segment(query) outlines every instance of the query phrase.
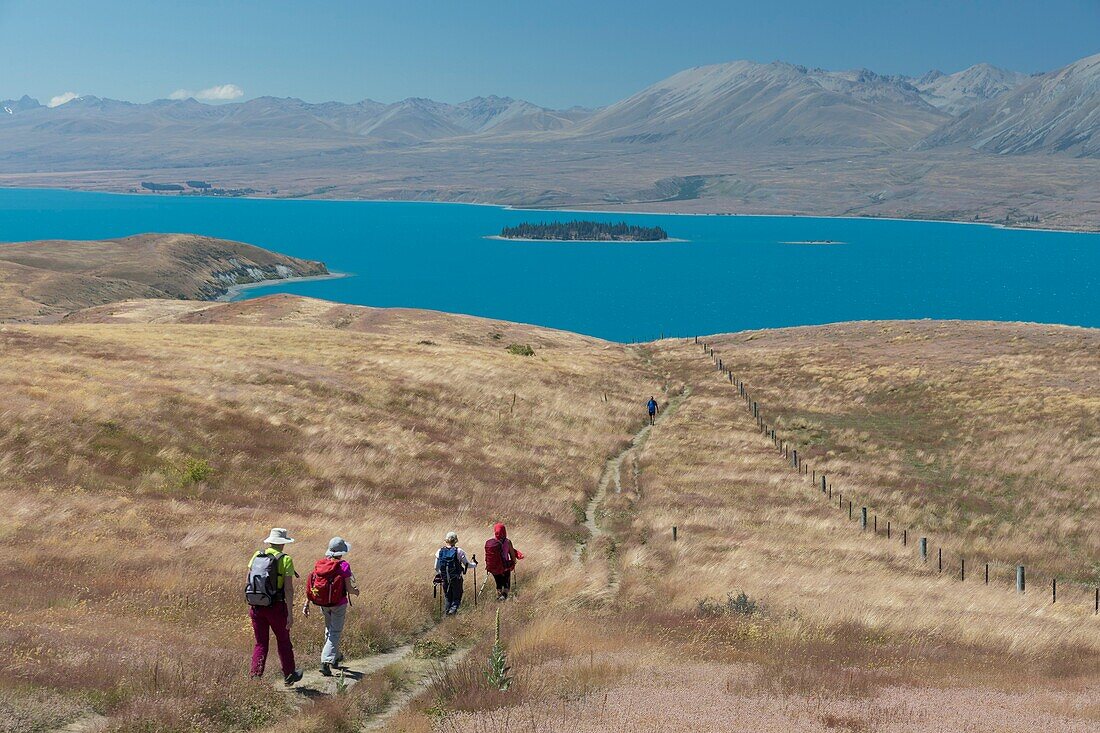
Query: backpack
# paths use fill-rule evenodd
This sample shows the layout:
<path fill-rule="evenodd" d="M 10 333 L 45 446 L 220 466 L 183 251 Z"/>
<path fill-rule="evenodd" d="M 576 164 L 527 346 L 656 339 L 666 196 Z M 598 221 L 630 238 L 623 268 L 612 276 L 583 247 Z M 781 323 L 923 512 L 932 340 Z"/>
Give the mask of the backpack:
<path fill-rule="evenodd" d="M 347 596 L 345 579 L 340 570 L 340 561 L 326 557 L 317 561 L 312 572 L 308 576 L 306 593 L 310 602 L 321 607 L 330 607 L 339 605 Z"/>
<path fill-rule="evenodd" d="M 441 548 L 437 562 L 437 568 L 442 576 L 449 579 L 458 577 L 463 574 L 463 568 L 459 559 L 457 547 L 452 547 L 448 546 Z"/>
<path fill-rule="evenodd" d="M 284 591 L 278 587 L 279 567 L 284 553 L 271 554 L 261 550 L 253 558 L 250 564 L 245 589 L 245 598 L 250 606 L 268 607 L 284 599 Z"/>

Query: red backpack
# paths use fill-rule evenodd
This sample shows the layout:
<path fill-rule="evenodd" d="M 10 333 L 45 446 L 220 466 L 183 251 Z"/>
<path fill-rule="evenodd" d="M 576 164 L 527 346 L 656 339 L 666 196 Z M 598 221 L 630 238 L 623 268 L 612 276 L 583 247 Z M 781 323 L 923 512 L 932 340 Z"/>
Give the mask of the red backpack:
<path fill-rule="evenodd" d="M 340 560 L 325 557 L 317 561 L 313 570 L 308 577 L 306 593 L 309 601 L 318 606 L 325 607 L 338 606 L 346 597 L 345 577 L 340 572 Z"/>

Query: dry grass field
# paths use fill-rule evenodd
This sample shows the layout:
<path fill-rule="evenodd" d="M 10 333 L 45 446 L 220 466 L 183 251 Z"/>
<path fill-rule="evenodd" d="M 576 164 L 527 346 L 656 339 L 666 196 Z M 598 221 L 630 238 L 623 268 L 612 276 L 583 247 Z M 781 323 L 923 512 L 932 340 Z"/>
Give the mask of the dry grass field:
<path fill-rule="evenodd" d="M 0 671 L 0 731 L 48 731 L 95 710 L 111 731 L 354 731 L 365 725 L 410 733 L 477 731 L 1092 731 L 1100 727 L 1100 621 L 1081 598 L 1052 605 L 1040 579 L 1021 598 L 1000 575 L 991 586 L 919 563 L 914 545 L 860 530 L 761 435 L 733 388 L 693 343 L 672 340 L 631 347 L 540 328 L 428 312 L 359 308 L 282 295 L 237 303 L 127 302 L 82 311 L 55 325 L 0 325 L 0 641 L 12 652 Z M 1097 582 L 1099 335 L 1094 331 L 1058 327 L 931 322 L 856 324 L 731 335 L 710 339 L 783 436 L 857 502 L 958 555 L 1016 563 L 1085 583 Z M 384 651 L 415 639 L 421 660 L 378 670 L 343 694 L 308 699 L 245 679 L 250 636 L 240 589 L 244 561 L 271 524 L 292 528 L 298 567 L 307 569 L 332 533 L 348 537 L 364 594 L 350 621 L 348 656 Z M 506 693 L 489 686 L 484 674 L 496 605 L 487 602 L 436 625 L 429 583 L 432 555 L 444 531 L 455 528 L 468 552 L 478 552 L 494 521 L 505 521 L 524 553 L 518 598 L 503 606 L 502 634 L 515 680 Z M 605 499 L 595 510 L 597 537 L 587 538 L 585 509 L 612 457 L 623 456 Z M 320 624 L 299 618 L 293 631 L 303 667 L 315 667 Z M 657 425 L 632 449 L 650 393 L 667 407 Z M 471 646 L 468 657 L 449 668 L 431 661 L 437 651 Z M 406 707 L 386 707 L 411 692 L 427 685 Z M 533 357 L 509 353 L 511 344 L 531 345 Z"/>

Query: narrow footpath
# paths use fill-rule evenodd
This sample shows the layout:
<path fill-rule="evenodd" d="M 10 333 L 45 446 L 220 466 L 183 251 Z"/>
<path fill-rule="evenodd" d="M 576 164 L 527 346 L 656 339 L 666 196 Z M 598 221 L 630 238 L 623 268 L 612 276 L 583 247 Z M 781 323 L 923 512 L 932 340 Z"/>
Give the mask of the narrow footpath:
<path fill-rule="evenodd" d="M 627 458 L 634 458 L 632 482 L 637 486 L 640 471 L 636 459 L 645 445 L 653 428 L 676 410 L 679 406 L 691 393 L 690 387 L 685 387 L 681 393 L 672 397 L 658 415 L 653 425 L 647 421 L 633 437 L 629 445 L 621 452 L 607 461 L 596 490 L 586 506 L 584 525 L 587 531 L 587 536 L 578 541 L 574 551 L 574 562 L 583 562 L 587 548 L 598 538 L 605 534 L 597 515 L 613 484 L 616 493 L 622 493 L 622 467 Z M 617 594 L 620 580 L 618 572 L 611 566 L 607 592 L 612 596 Z"/>

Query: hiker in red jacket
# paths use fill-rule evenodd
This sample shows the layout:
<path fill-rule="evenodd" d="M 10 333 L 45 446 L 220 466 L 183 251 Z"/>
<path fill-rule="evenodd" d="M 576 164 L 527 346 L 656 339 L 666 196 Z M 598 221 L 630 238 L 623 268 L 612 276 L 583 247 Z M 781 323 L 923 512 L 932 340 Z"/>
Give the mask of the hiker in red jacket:
<path fill-rule="evenodd" d="M 307 595 L 302 614 L 308 617 L 311 603 L 319 607 L 324 617 L 325 625 L 325 643 L 322 650 L 320 673 L 325 676 L 331 676 L 333 667 L 339 669 L 343 659 L 339 646 L 351 595 L 359 595 L 359 589 L 349 564 L 343 557 L 350 552 L 350 544 L 341 537 L 334 537 L 330 540 L 325 557 L 317 561 L 307 580 Z"/>
<path fill-rule="evenodd" d="M 485 562 L 487 571 L 493 575 L 498 593 L 498 601 L 507 600 L 511 587 L 511 577 L 517 561 L 524 558 L 523 554 L 516 549 L 507 535 L 505 525 L 497 522 L 494 526 L 494 537 L 485 542 Z"/>

